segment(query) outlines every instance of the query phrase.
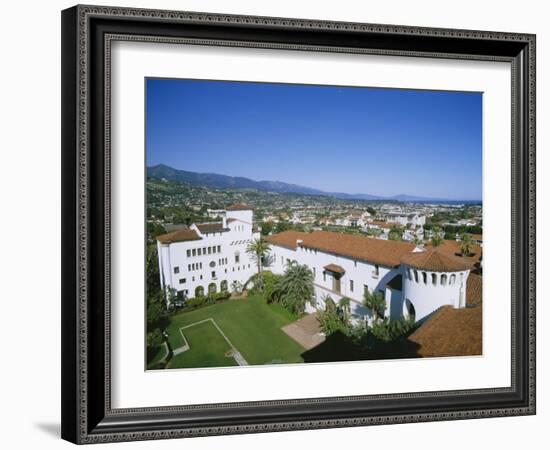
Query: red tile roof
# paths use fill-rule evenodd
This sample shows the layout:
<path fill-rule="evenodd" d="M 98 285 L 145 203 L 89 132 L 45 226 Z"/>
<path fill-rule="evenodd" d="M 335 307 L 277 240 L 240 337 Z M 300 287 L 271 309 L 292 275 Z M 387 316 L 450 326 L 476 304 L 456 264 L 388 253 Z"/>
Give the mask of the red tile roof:
<path fill-rule="evenodd" d="M 268 242 L 274 245 L 287 248 L 292 250 L 296 249 L 297 244 L 297 240 L 303 240 L 308 233 L 291 230 L 289 230 L 274 235 L 268 236 L 264 239 Z"/>
<path fill-rule="evenodd" d="M 471 265 L 469 263 L 454 256 L 447 255 L 440 252 L 437 247 L 426 251 L 408 253 L 402 256 L 401 261 L 404 264 L 417 269 L 439 272 L 456 272 L 470 269 Z"/>
<path fill-rule="evenodd" d="M 226 211 L 231 211 L 248 210 L 252 210 L 252 208 L 244 204 L 236 204 L 226 207 Z"/>
<path fill-rule="evenodd" d="M 462 256 L 461 254 L 460 245 L 461 243 L 454 240 L 444 240 L 437 248 L 439 252 L 445 254 L 449 256 L 457 257 L 462 260 L 463 260 L 471 265 L 472 269 L 478 261 L 479 262 L 481 258 L 482 252 L 480 245 L 476 244 L 472 244 L 472 254 L 468 256 Z M 427 249 L 433 248 L 430 243 L 426 245 Z"/>
<path fill-rule="evenodd" d="M 181 229 L 172 232 L 157 236 L 157 240 L 163 244 L 168 244 L 178 242 L 193 241 L 202 239 L 196 232 L 195 230 L 185 229 Z"/>
<path fill-rule="evenodd" d="M 428 357 L 482 355 L 482 306 L 455 309 L 448 305 L 440 308 L 422 325 L 409 337 L 409 341 L 419 345 L 417 352 L 418 356 Z"/>
<path fill-rule="evenodd" d="M 328 270 L 328 271 L 340 274 L 344 274 L 345 273 L 345 269 L 342 267 L 338 265 L 334 264 L 329 264 L 325 266 L 324 265 L 324 269 Z"/>
<path fill-rule="evenodd" d="M 196 224 L 196 225 L 200 232 L 204 234 L 209 233 L 221 232 L 228 231 L 228 228 L 224 228 L 222 222 L 218 222 L 214 223 L 206 223 Z"/>
<path fill-rule="evenodd" d="M 477 305 L 482 302 L 482 277 L 479 275 L 474 273 L 470 273 L 467 280 L 466 297 L 467 305 L 472 306 Z"/>
<path fill-rule="evenodd" d="M 316 231 L 308 233 L 293 231 L 287 231 L 267 237 L 266 240 L 272 244 L 292 249 L 297 248 L 296 240 L 302 240 L 301 246 L 354 259 L 368 261 L 372 263 L 391 267 L 395 267 L 399 266 L 401 257 L 415 248 L 414 244 L 397 241 L 387 241 L 366 237 L 342 233 L 323 231 Z"/>

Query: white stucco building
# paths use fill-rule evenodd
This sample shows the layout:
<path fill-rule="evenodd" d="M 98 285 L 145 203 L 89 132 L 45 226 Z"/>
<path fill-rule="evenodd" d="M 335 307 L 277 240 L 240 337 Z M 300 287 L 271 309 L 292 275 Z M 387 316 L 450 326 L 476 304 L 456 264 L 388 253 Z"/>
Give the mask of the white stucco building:
<path fill-rule="evenodd" d="M 383 218 L 389 222 L 393 222 L 402 226 L 407 226 L 409 225 L 414 227 L 421 226 L 425 225 L 426 221 L 426 217 L 427 216 L 415 213 L 408 214 L 392 213 L 387 213 Z"/>
<path fill-rule="evenodd" d="M 344 296 L 351 299 L 351 313 L 357 319 L 370 317 L 370 313 L 362 304 L 364 293 L 378 291 L 385 296 L 387 308 L 385 316 L 395 319 L 414 315 L 416 321 L 422 320 L 442 306 L 450 305 L 456 308 L 466 307 L 466 287 L 472 264 L 454 256 L 445 254 L 437 249 L 423 250 L 410 243 L 377 239 L 341 233 L 318 231 L 308 233 L 293 231 L 287 231 L 266 238 L 271 245 L 272 264 L 268 269 L 278 274 L 284 273 L 286 266 L 292 261 L 308 266 L 313 271 L 317 310 L 324 308 L 323 297 L 329 295 L 337 303 Z M 312 312 L 316 309 L 310 305 L 307 312 Z"/>
<path fill-rule="evenodd" d="M 255 263 L 246 252 L 247 245 L 253 240 L 259 238 L 259 233 L 253 233 L 253 211 L 245 205 L 232 205 L 222 212 L 222 221 L 194 224 L 188 228 L 157 236 L 157 243 L 161 288 L 168 286 L 176 290 L 180 298 L 190 298 L 231 289 L 234 281 L 243 284 L 257 271 Z"/>

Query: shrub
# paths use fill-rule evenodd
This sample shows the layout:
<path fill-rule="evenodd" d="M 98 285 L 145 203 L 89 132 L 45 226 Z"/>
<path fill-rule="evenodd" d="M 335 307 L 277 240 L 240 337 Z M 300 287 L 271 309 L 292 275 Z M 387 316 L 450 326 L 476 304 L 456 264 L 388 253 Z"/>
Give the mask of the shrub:
<path fill-rule="evenodd" d="M 194 308 L 199 307 L 203 305 L 207 302 L 207 297 L 203 296 L 199 296 L 199 297 L 192 298 L 187 300 L 186 305 L 187 307 Z"/>
<path fill-rule="evenodd" d="M 157 347 L 162 344 L 163 340 L 163 336 L 161 331 L 158 327 L 152 331 L 147 333 L 147 346 L 151 348 Z"/>

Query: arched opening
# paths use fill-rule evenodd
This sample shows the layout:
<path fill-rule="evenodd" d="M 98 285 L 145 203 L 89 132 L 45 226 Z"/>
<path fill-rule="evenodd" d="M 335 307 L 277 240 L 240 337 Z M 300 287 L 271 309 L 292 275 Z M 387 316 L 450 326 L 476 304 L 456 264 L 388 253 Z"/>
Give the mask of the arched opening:
<path fill-rule="evenodd" d="M 426 272 L 422 272 L 422 279 L 424 284 L 427 284 L 427 274 Z"/>
<path fill-rule="evenodd" d="M 225 292 L 229 291 L 228 290 L 228 284 L 227 280 L 222 280 L 220 284 L 220 291 Z"/>
<path fill-rule="evenodd" d="M 204 288 L 201 286 L 197 286 L 195 290 L 195 297 L 200 297 L 204 296 Z"/>
<path fill-rule="evenodd" d="M 409 267 L 407 270 L 409 280 L 411 280 L 412 282 L 413 278 L 412 271 Z"/>
<path fill-rule="evenodd" d="M 210 283 L 208 286 L 208 293 L 211 294 L 215 294 L 217 290 L 216 284 L 214 283 Z"/>
<path fill-rule="evenodd" d="M 416 313 L 414 306 L 410 300 L 411 299 L 406 299 L 405 304 L 406 309 L 408 317 L 412 318 L 414 321 Z"/>
<path fill-rule="evenodd" d="M 447 281 L 447 276 L 446 274 L 442 274 L 441 277 L 441 285 L 444 286 L 446 285 Z"/>
<path fill-rule="evenodd" d="M 456 275 L 454 274 L 453 273 L 450 277 L 450 285 L 454 285 L 456 281 Z"/>
<path fill-rule="evenodd" d="M 416 283 L 418 283 L 418 271 L 416 270 L 414 270 L 414 278 Z"/>
<path fill-rule="evenodd" d="M 437 275 L 434 273 L 433 272 L 431 276 L 432 280 L 432 283 L 435 287 L 437 284 Z"/>

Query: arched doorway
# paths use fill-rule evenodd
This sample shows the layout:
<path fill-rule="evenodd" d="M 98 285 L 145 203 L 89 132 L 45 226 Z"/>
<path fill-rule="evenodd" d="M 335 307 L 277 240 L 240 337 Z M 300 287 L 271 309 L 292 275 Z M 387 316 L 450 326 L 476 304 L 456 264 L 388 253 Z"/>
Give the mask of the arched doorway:
<path fill-rule="evenodd" d="M 407 313 L 408 317 L 412 318 L 414 321 L 416 315 L 415 308 L 411 301 L 408 299 L 407 298 L 405 302 L 405 306 Z"/>
<path fill-rule="evenodd" d="M 197 286 L 195 290 L 195 297 L 203 297 L 204 295 L 204 288 L 201 286 Z"/>
<path fill-rule="evenodd" d="M 211 294 L 215 294 L 217 290 L 216 284 L 214 283 L 210 283 L 208 286 L 208 293 Z"/>

